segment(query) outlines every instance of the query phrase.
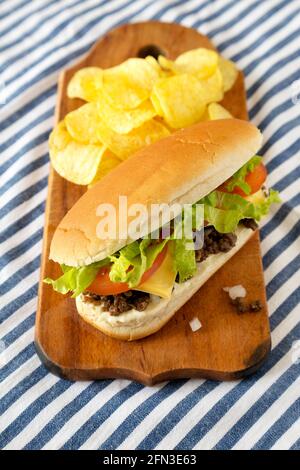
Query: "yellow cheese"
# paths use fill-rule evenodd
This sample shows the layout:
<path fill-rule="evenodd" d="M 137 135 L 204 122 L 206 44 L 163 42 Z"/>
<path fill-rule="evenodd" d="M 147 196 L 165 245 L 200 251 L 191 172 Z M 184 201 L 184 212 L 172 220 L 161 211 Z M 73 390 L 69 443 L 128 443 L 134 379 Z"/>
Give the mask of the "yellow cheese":
<path fill-rule="evenodd" d="M 248 201 L 254 204 L 257 204 L 262 202 L 265 200 L 265 196 L 261 188 L 260 190 L 244 198 Z"/>
<path fill-rule="evenodd" d="M 162 263 L 155 273 L 146 281 L 142 284 L 141 284 L 137 290 L 160 296 L 160 297 L 165 298 L 169 298 L 171 295 L 175 280 L 176 276 L 176 272 L 174 271 L 174 267 L 172 254 L 170 249 L 168 249 L 167 253 Z"/>

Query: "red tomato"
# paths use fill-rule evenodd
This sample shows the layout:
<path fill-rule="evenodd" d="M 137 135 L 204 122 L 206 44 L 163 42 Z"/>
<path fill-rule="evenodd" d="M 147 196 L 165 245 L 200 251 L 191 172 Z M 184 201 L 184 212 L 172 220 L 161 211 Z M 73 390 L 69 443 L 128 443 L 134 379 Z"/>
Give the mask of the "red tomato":
<path fill-rule="evenodd" d="M 92 283 L 87 289 L 91 292 L 100 295 L 114 295 L 122 293 L 131 290 L 127 283 L 117 282 L 112 282 L 109 277 L 110 267 L 111 266 L 107 266 L 100 269 L 95 279 Z M 154 273 L 159 267 L 163 261 L 166 255 L 167 251 L 167 244 L 160 254 L 156 258 L 152 265 L 143 275 L 140 284 L 146 282 Z"/>
<path fill-rule="evenodd" d="M 100 295 L 113 295 L 128 291 L 129 287 L 127 283 L 117 282 L 112 282 L 109 277 L 110 265 L 100 269 L 96 277 L 92 283 L 87 289 L 91 292 Z"/>
<path fill-rule="evenodd" d="M 266 179 L 267 175 L 267 170 L 263 163 L 261 163 L 255 167 L 253 171 L 248 173 L 245 178 L 245 182 L 250 186 L 251 190 L 250 194 L 253 194 L 259 190 Z M 248 195 L 239 187 L 235 187 L 231 193 L 237 194 L 243 197 L 245 197 Z M 228 192 L 226 187 L 230 179 L 223 184 L 217 189 L 224 192 Z"/>

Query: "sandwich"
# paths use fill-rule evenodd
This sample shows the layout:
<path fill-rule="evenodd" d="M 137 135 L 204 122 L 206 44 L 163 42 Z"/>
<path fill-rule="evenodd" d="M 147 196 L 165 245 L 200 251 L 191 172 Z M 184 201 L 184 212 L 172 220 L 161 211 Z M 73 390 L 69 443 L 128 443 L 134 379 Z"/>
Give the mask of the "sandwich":
<path fill-rule="evenodd" d="M 60 264 L 62 274 L 56 279 L 45 279 L 57 292 L 74 297 L 78 312 L 82 319 L 105 334 L 121 340 L 136 340 L 154 333 L 164 326 L 170 319 L 216 271 L 234 255 L 250 238 L 262 217 L 268 213 L 270 205 L 279 200 L 277 192 L 266 187 L 267 170 L 257 153 L 262 143 L 262 135 L 256 127 L 248 122 L 235 119 L 203 122 L 181 130 L 140 150 L 113 170 L 83 195 L 64 217 L 56 229 L 50 247 L 50 259 Z M 108 231 L 107 208 L 112 208 L 114 222 Z M 163 207 L 175 209 L 167 211 L 152 211 L 153 207 Z M 126 208 L 120 204 L 120 198 L 126 202 Z"/>

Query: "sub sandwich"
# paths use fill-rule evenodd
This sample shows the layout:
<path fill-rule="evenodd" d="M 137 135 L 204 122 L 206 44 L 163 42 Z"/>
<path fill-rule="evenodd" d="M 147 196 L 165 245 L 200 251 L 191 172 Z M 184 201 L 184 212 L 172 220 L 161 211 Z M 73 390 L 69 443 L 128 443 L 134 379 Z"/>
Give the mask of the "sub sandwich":
<path fill-rule="evenodd" d="M 256 156 L 263 140 L 260 131 L 249 122 L 233 119 L 203 122 L 177 132 L 141 150 L 118 166 L 84 194 L 65 216 L 56 229 L 50 246 L 50 258 L 61 266 L 61 276 L 56 279 L 45 279 L 59 294 L 70 294 L 74 297 L 79 315 L 87 322 L 107 335 L 123 340 L 136 340 L 147 336 L 161 329 L 181 306 L 186 303 L 203 284 L 246 243 L 257 227 L 260 219 L 268 213 L 270 205 L 279 200 L 277 192 L 266 187 L 267 172 L 261 157 Z M 112 207 L 115 211 L 114 237 L 99 233 L 99 225 L 103 219 L 103 212 L 99 207 Z M 120 207 L 120 196 L 126 200 L 126 207 L 142 207 L 147 209 L 139 219 L 138 230 L 133 234 L 128 232 L 128 227 L 134 218 Z M 177 208 L 165 219 L 160 212 L 153 215 L 150 207 L 163 204 Z M 190 207 L 190 232 L 182 230 L 185 207 Z M 202 208 L 202 219 L 192 216 L 197 206 Z M 180 225 L 180 237 L 176 236 Z"/>

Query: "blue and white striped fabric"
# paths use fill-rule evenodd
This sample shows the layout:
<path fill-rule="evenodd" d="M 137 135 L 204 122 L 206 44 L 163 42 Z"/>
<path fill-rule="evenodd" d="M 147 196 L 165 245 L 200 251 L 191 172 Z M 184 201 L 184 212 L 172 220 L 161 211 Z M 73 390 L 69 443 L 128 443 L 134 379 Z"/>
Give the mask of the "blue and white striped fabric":
<path fill-rule="evenodd" d="M 296 449 L 300 449 L 300 378 L 299 270 L 300 264 L 299 222 L 300 86 L 300 4 L 299 0 L 125 0 L 1 0 L 0 5 L 0 106 L 1 118 L 0 151 L 0 209 L 1 329 L 0 448 L 10 449 Z M 210 37 L 225 57 L 232 58 L 245 73 L 251 119 L 264 133 L 263 155 L 268 168 L 270 184 L 280 191 L 283 203 L 273 208 L 261 231 L 263 259 L 270 313 L 273 349 L 269 359 L 258 373 L 243 382 L 218 383 L 202 380 L 184 380 L 160 384 L 151 388 L 124 380 L 109 380 L 98 382 L 72 383 L 53 376 L 41 364 L 35 352 L 33 338 L 44 212 L 49 167 L 47 141 L 53 122 L 57 79 L 60 71 L 82 56 L 100 36 L 120 23 L 142 21 L 150 19 L 175 22 L 193 27 Z"/>

